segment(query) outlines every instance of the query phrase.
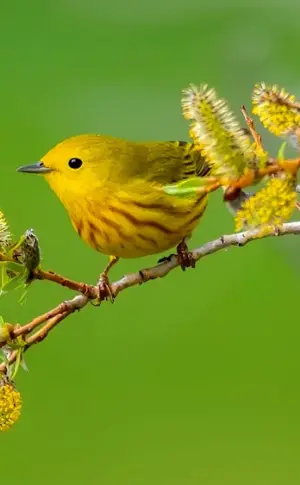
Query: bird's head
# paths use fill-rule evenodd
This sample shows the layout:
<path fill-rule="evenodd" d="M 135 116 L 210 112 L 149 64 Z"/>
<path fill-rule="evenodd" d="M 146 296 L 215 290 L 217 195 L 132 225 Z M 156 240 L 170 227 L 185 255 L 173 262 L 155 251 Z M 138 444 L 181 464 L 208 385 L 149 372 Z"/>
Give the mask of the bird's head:
<path fill-rule="evenodd" d="M 116 139 L 98 135 L 78 135 L 63 141 L 50 150 L 39 162 L 33 164 L 22 166 L 17 169 L 19 172 L 23 172 L 43 175 L 52 188 L 61 199 L 64 192 L 79 194 L 100 186 L 109 178 L 112 167 L 110 160 L 115 158 Z"/>

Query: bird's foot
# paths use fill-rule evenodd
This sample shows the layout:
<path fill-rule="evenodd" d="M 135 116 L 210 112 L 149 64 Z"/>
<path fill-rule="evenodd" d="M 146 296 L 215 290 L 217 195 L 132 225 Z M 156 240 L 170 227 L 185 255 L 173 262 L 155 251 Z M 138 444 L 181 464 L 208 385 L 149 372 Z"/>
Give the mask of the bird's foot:
<path fill-rule="evenodd" d="M 100 274 L 98 282 L 98 294 L 97 303 L 100 304 L 102 300 L 107 300 L 111 301 L 112 304 L 115 300 L 115 296 L 111 285 L 108 277 L 108 273 L 113 266 L 118 262 L 119 258 L 115 256 L 110 256 L 109 258 L 109 262 L 102 273 Z"/>
<path fill-rule="evenodd" d="M 112 303 L 114 303 L 115 297 L 108 276 L 106 272 L 102 272 L 104 273 L 101 273 L 98 281 L 98 290 L 99 294 L 98 298 L 100 302 L 103 300 L 108 300 Z"/>
<path fill-rule="evenodd" d="M 192 255 L 192 253 L 188 250 L 188 246 L 184 240 L 177 246 L 177 259 L 180 266 L 183 271 L 187 268 L 190 267 L 195 268 L 196 261 L 195 260 Z"/>

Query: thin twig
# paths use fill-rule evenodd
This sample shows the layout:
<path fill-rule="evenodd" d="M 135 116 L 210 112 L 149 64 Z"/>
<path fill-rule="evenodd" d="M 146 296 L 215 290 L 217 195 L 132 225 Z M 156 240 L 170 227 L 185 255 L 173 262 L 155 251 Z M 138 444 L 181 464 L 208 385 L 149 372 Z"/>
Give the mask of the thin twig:
<path fill-rule="evenodd" d="M 82 308 L 88 303 L 89 299 L 83 295 L 77 295 L 71 300 L 62 303 L 52 310 L 34 319 L 26 325 L 18 327 L 10 333 L 10 339 L 23 335 L 23 350 L 26 351 L 33 345 L 41 342 L 46 338 L 50 331 L 54 328 L 63 320 L 73 312 Z M 11 364 L 16 361 L 18 354 L 18 350 L 13 350 L 8 359 L 8 363 Z M 42 323 L 44 321 L 44 325 L 36 332 L 31 335 L 27 336 L 29 332 Z M 7 367 L 5 362 L 0 364 L 0 373 L 5 373 Z M 4 342 L 4 345 L 8 343 L 10 342 Z"/>
<path fill-rule="evenodd" d="M 262 145 L 262 139 L 260 134 L 258 134 L 255 128 L 253 119 L 252 118 L 248 116 L 246 108 L 243 104 L 241 107 L 241 111 L 243 115 L 248 127 L 251 134 L 255 142 L 258 149 L 263 152 L 264 151 Z"/>
<path fill-rule="evenodd" d="M 65 307 L 65 303 L 62 303 L 50 311 L 35 318 L 27 324 L 22 326 L 20 325 L 11 326 L 10 335 L 11 340 L 15 339 L 20 336 L 24 336 L 31 333 L 33 330 L 51 318 L 63 312 Z M 4 346 L 7 343 L 3 342 L 0 342 L 0 347 Z"/>
<path fill-rule="evenodd" d="M 52 271 L 45 271 L 41 269 L 37 269 L 32 273 L 35 279 L 51 281 L 69 289 L 76 291 L 90 298 L 95 298 L 93 291 L 93 286 L 78 282 L 67 278 Z"/>
<path fill-rule="evenodd" d="M 276 174 L 284 171 L 284 172 L 292 174 L 295 177 L 300 166 L 300 157 L 299 159 L 287 160 L 275 162 L 275 164 L 267 165 L 263 168 L 255 170 L 253 169 L 248 169 L 240 178 L 235 181 L 231 183 L 227 183 L 223 180 L 221 185 L 227 185 L 227 188 L 224 197 L 225 202 L 228 200 L 228 195 L 226 198 L 226 194 L 228 194 L 230 198 L 231 193 L 236 193 L 237 189 L 243 189 L 252 185 L 256 181 L 261 180 L 263 177 Z"/>
<path fill-rule="evenodd" d="M 26 338 L 26 350 L 32 345 L 36 343 L 39 343 L 44 340 L 50 331 L 59 323 L 67 317 L 70 313 L 71 312 L 66 311 L 62 313 L 57 315 L 49 320 L 41 329 L 34 334 Z"/>

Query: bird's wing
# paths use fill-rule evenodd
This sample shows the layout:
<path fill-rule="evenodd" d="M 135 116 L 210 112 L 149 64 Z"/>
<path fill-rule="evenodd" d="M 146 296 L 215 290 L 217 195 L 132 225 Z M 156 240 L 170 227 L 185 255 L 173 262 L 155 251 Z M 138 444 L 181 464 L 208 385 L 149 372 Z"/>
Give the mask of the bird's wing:
<path fill-rule="evenodd" d="M 198 176 L 203 176 L 209 173 L 210 169 L 208 164 L 198 149 L 197 151 L 192 143 L 181 141 L 171 141 L 169 142 L 161 142 L 155 143 L 153 142 L 146 144 L 147 152 L 147 159 L 144 165 L 145 175 L 147 180 L 159 183 L 166 184 L 175 183 L 186 178 Z"/>
<path fill-rule="evenodd" d="M 101 155 L 106 161 L 106 166 L 110 168 L 108 177 L 110 181 L 121 184 L 133 182 L 136 180 L 152 182 L 164 185 L 175 183 L 190 177 L 203 176 L 209 173 L 210 168 L 207 162 L 196 147 L 191 143 L 183 141 L 150 142 L 136 143 L 119 140 L 117 144 L 113 138 L 111 144 L 107 139 L 105 145 L 105 154 L 102 147 Z"/>

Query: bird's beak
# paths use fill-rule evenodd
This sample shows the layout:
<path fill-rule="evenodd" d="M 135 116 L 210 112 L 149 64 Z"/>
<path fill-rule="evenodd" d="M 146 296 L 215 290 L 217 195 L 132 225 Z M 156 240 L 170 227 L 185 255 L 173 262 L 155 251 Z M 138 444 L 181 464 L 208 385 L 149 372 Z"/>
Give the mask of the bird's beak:
<path fill-rule="evenodd" d="M 19 167 L 17 170 L 19 172 L 31 173 L 42 174 L 48 173 L 53 171 L 54 170 L 50 168 L 45 166 L 43 163 L 44 162 L 39 161 L 39 162 L 32 164 Z"/>

